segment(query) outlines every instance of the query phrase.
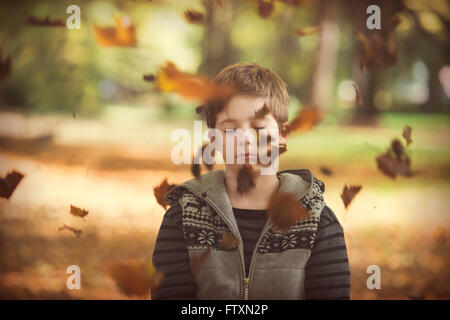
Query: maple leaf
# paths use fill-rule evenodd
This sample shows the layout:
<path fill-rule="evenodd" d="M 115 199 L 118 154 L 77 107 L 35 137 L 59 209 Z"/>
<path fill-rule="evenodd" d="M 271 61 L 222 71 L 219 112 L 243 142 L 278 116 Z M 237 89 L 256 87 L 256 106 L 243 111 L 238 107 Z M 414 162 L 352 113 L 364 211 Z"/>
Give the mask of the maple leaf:
<path fill-rule="evenodd" d="M 318 26 L 314 26 L 310 27 L 307 27 L 299 29 L 296 30 L 296 33 L 300 36 L 305 36 L 317 33 L 320 31 L 321 31 L 322 27 Z"/>
<path fill-rule="evenodd" d="M 57 229 L 60 231 L 64 230 L 68 230 L 74 233 L 76 237 L 80 237 L 80 236 L 82 232 L 82 230 L 74 228 L 65 224 L 64 222 L 62 226 Z"/>
<path fill-rule="evenodd" d="M 237 248 L 239 245 L 239 239 L 235 237 L 232 233 L 228 232 L 222 232 L 221 237 L 218 242 L 220 248 L 227 250 L 229 250 Z"/>
<path fill-rule="evenodd" d="M 319 109 L 315 107 L 306 107 L 300 110 L 297 116 L 289 123 L 288 128 L 288 132 L 303 132 L 311 130 L 314 127 L 321 122 L 323 116 Z"/>
<path fill-rule="evenodd" d="M 151 261 L 142 263 L 136 260 L 131 259 L 122 262 L 108 263 L 106 268 L 109 275 L 114 281 L 121 292 L 128 296 L 148 296 L 152 289 L 154 289 L 158 287 L 164 277 L 163 273 L 157 271 Z"/>
<path fill-rule="evenodd" d="M 78 217 L 84 218 L 87 214 L 88 216 L 88 210 L 82 209 L 78 207 L 71 205 L 70 206 L 70 213 L 75 216 Z"/>
<path fill-rule="evenodd" d="M 113 16 L 116 26 L 114 27 L 100 27 L 94 24 L 94 36 L 98 44 L 105 47 L 118 46 L 123 46 L 134 47 L 136 44 L 135 31 L 135 27 L 126 19 L 115 15 Z"/>
<path fill-rule="evenodd" d="M 9 199 L 16 188 L 24 176 L 23 174 L 17 171 L 13 170 L 13 171 L 7 174 L 5 178 L 0 178 L 0 197 L 4 198 Z"/>
<path fill-rule="evenodd" d="M 165 197 L 169 190 L 176 186 L 176 185 L 168 183 L 168 179 L 166 177 L 160 184 L 160 185 L 153 188 L 154 192 L 154 195 L 158 203 L 165 209 L 166 209 L 168 205 L 167 201 Z"/>
<path fill-rule="evenodd" d="M 185 19 L 190 23 L 195 24 L 203 24 L 204 22 L 204 14 L 195 10 L 191 9 L 189 9 L 184 12 Z"/>
<path fill-rule="evenodd" d="M 26 19 L 27 24 L 34 26 L 56 27 L 66 27 L 66 23 L 62 20 L 58 19 L 52 20 L 47 16 L 44 18 L 34 17 L 29 15 Z"/>
<path fill-rule="evenodd" d="M 277 192 L 272 195 L 269 200 L 269 207 L 267 211 L 267 215 L 272 221 L 275 227 L 281 231 L 285 232 L 292 226 L 301 220 L 307 219 L 312 217 L 312 215 L 304 206 L 304 205 L 298 202 L 294 194 L 289 192 Z"/>
<path fill-rule="evenodd" d="M 165 66 L 158 71 L 156 84 L 159 90 L 166 92 L 175 92 L 187 99 L 201 100 L 206 103 L 215 99 L 224 99 L 232 94 L 233 90 L 230 86 L 220 85 L 216 85 L 207 77 L 203 75 L 193 75 L 181 72 L 180 72 L 172 62 L 167 62 Z"/>
<path fill-rule="evenodd" d="M 341 194 L 341 197 L 344 203 L 345 208 L 347 209 L 349 205 L 352 201 L 356 194 L 361 190 L 362 186 L 358 185 L 347 187 L 347 185 L 345 185 Z"/>
<path fill-rule="evenodd" d="M 407 124 L 403 130 L 402 135 L 405 139 L 408 147 L 412 142 L 411 136 L 412 132 L 412 128 L 408 125 Z"/>
<path fill-rule="evenodd" d="M 192 257 L 189 258 L 190 264 L 191 272 L 194 278 L 196 278 L 199 272 L 203 267 L 206 261 L 206 260 L 210 254 L 210 248 L 208 248 L 208 250 L 204 252 L 197 257 L 192 256 Z"/>

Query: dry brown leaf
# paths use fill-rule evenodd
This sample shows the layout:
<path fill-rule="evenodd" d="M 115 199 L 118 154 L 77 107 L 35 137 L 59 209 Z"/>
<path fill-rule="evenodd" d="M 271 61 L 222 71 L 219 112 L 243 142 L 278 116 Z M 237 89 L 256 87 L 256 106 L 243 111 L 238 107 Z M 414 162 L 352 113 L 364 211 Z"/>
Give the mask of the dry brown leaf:
<path fill-rule="evenodd" d="M 44 18 L 34 17 L 29 15 L 26 19 L 27 24 L 34 26 L 38 26 L 55 27 L 66 27 L 66 23 L 62 20 L 58 19 L 52 20 L 47 16 Z"/>
<path fill-rule="evenodd" d="M 412 128 L 408 125 L 407 124 L 403 130 L 402 135 L 405 139 L 408 147 L 412 142 L 413 142 L 411 138 L 412 130 Z"/>
<path fill-rule="evenodd" d="M 210 253 L 210 248 L 207 248 L 209 249 L 197 257 L 191 257 L 189 258 L 190 262 L 191 274 L 192 272 L 193 277 L 196 278 L 199 272 L 203 267 Z"/>
<path fill-rule="evenodd" d="M 319 109 L 315 107 L 306 107 L 301 109 L 297 116 L 289 123 L 288 128 L 289 133 L 296 132 L 304 132 L 310 130 L 321 122 L 323 116 Z"/>
<path fill-rule="evenodd" d="M 264 106 L 260 109 L 256 111 L 255 112 L 255 118 L 264 118 L 265 116 L 266 115 L 270 113 L 270 110 L 268 106 L 266 105 L 268 104 L 264 104 Z"/>
<path fill-rule="evenodd" d="M 7 174 L 5 178 L 0 178 L 0 197 L 4 198 L 9 199 L 12 194 L 24 176 L 23 174 L 17 171 L 13 170 L 13 171 Z"/>
<path fill-rule="evenodd" d="M 411 171 L 410 164 L 410 160 L 408 156 L 405 152 L 400 140 L 397 139 L 393 140 L 389 149 L 384 153 L 377 156 L 376 159 L 378 169 L 383 173 L 388 176 L 395 179 L 397 175 L 401 175 L 406 177 L 410 177 L 416 174 Z"/>
<path fill-rule="evenodd" d="M 80 236 L 82 232 L 82 230 L 74 228 L 65 224 L 65 223 L 62 224 L 64 225 L 60 227 L 59 226 L 58 231 L 66 230 L 70 230 L 69 231 L 73 232 L 76 237 L 80 237 Z"/>
<path fill-rule="evenodd" d="M 305 36 L 317 33 L 320 31 L 321 31 L 322 27 L 318 26 L 314 26 L 310 27 L 307 27 L 299 29 L 296 30 L 296 33 L 300 36 Z"/>
<path fill-rule="evenodd" d="M 248 193 L 251 189 L 255 187 L 254 179 L 256 178 L 256 174 L 254 171 L 252 166 L 248 164 L 244 164 L 239 168 L 237 180 L 237 191 L 239 194 L 243 194 Z"/>
<path fill-rule="evenodd" d="M 221 238 L 218 243 L 220 248 L 227 250 L 229 250 L 237 248 L 239 245 L 239 239 L 235 237 L 232 233 L 228 232 L 222 232 L 221 237 Z"/>
<path fill-rule="evenodd" d="M 258 0 L 258 12 L 261 18 L 268 18 L 272 13 L 274 9 L 274 1 L 272 0 Z"/>
<path fill-rule="evenodd" d="M 304 207 L 304 205 L 298 202 L 294 194 L 289 192 L 278 192 L 273 194 L 269 200 L 269 207 L 267 211 L 267 215 L 272 221 L 275 227 L 281 231 L 285 232 L 292 226 L 301 220 L 311 218 L 312 214 Z"/>
<path fill-rule="evenodd" d="M 367 36 L 360 32 L 356 33 L 356 39 L 362 43 L 362 55 L 359 62 L 361 71 L 364 71 L 366 67 L 376 68 L 378 69 L 388 67 L 396 63 L 398 54 L 398 47 L 395 38 L 394 31 L 400 21 L 399 17 L 396 15 L 387 21 L 386 25 L 382 26 L 381 30 L 372 30 Z"/>
<path fill-rule="evenodd" d="M 94 36 L 96 40 L 99 45 L 107 47 L 116 46 L 123 46 L 134 47 L 136 44 L 135 32 L 135 28 L 127 19 L 114 15 L 114 19 L 116 26 L 112 27 L 100 27 L 94 24 Z"/>
<path fill-rule="evenodd" d="M 167 201 L 165 197 L 168 192 L 171 188 L 175 187 L 176 185 L 168 183 L 168 179 L 166 177 L 160 184 L 160 185 L 153 188 L 155 197 L 158 203 L 165 209 L 166 209 L 168 205 Z"/>
<path fill-rule="evenodd" d="M 364 103 L 363 102 L 362 96 L 359 88 L 356 83 L 353 82 L 352 85 L 354 86 L 356 94 L 356 99 L 358 106 L 363 106 Z"/>
<path fill-rule="evenodd" d="M 341 197 L 344 203 L 345 208 L 347 209 L 349 205 L 352 201 L 357 193 L 361 190 L 362 186 L 358 185 L 353 186 L 349 186 L 345 185 L 341 194 Z"/>
<path fill-rule="evenodd" d="M 87 214 L 88 216 L 88 210 L 82 209 L 78 207 L 71 205 L 70 206 L 70 213 L 75 216 L 78 217 L 84 218 Z"/>
<path fill-rule="evenodd" d="M 143 75 L 143 80 L 149 82 L 154 82 L 156 78 L 155 77 L 153 74 L 149 74 L 147 75 Z"/>
<path fill-rule="evenodd" d="M 190 23 L 193 24 L 203 24 L 204 22 L 204 14 L 195 10 L 191 9 L 189 9 L 184 12 L 185 19 Z"/>
<path fill-rule="evenodd" d="M 164 277 L 163 273 L 157 271 L 151 261 L 144 263 L 142 263 L 136 260 L 127 260 L 127 261 L 115 263 L 108 263 L 106 268 L 109 275 L 115 282 L 119 290 L 127 296 L 145 296 L 150 295 L 151 289 L 157 288 Z"/>
<path fill-rule="evenodd" d="M 3 56 L 1 52 L 0 53 L 0 80 L 2 80 L 10 76 L 11 72 L 11 60 L 9 56 L 5 57 L 5 59 L 3 59 Z"/>
<path fill-rule="evenodd" d="M 193 75 L 180 72 L 172 62 L 167 62 L 165 67 L 161 68 L 157 75 L 157 79 L 156 83 L 159 90 L 166 92 L 175 92 L 187 99 L 202 100 L 204 103 L 215 99 L 223 99 L 231 95 L 233 89 L 228 86 L 220 86 L 213 83 L 208 77 L 201 75 Z"/>
<path fill-rule="evenodd" d="M 333 175 L 333 173 L 331 169 L 325 166 L 321 166 L 320 169 L 321 172 L 326 175 L 329 176 Z"/>

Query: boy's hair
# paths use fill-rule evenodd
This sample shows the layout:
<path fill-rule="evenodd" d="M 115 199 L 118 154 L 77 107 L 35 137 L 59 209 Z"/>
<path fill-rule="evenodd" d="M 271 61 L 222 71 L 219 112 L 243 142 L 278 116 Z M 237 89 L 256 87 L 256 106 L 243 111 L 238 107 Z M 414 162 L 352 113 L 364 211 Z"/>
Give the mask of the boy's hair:
<path fill-rule="evenodd" d="M 262 67 L 256 63 L 241 62 L 226 67 L 219 72 L 212 81 L 218 86 L 229 86 L 233 88 L 233 95 L 242 94 L 267 97 L 266 104 L 269 110 L 274 117 L 280 127 L 282 123 L 288 121 L 288 111 L 289 97 L 286 84 L 278 75 L 266 68 Z M 226 99 L 216 100 L 206 103 L 203 109 L 205 115 L 207 126 L 214 129 L 217 114 L 227 105 L 232 95 Z"/>

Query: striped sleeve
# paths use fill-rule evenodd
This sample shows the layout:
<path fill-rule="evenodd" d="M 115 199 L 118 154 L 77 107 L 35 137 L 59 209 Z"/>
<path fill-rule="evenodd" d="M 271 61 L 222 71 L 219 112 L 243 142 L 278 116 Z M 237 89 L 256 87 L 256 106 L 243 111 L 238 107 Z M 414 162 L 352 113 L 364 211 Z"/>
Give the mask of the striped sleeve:
<path fill-rule="evenodd" d="M 178 204 L 169 208 L 165 214 L 159 231 L 157 236 L 154 250 L 152 260 L 156 270 L 163 273 L 164 277 L 158 287 L 151 290 L 152 300 L 175 299 L 179 300 L 184 299 L 196 299 L 196 288 L 194 279 L 191 272 L 188 252 L 186 247 L 182 229 L 182 225 L 181 206 Z"/>
<path fill-rule="evenodd" d="M 350 295 L 350 272 L 348 258 L 343 229 L 335 215 L 329 207 L 326 205 L 322 213 L 316 238 L 309 260 L 306 266 L 305 289 L 305 299 L 349 299 Z"/>

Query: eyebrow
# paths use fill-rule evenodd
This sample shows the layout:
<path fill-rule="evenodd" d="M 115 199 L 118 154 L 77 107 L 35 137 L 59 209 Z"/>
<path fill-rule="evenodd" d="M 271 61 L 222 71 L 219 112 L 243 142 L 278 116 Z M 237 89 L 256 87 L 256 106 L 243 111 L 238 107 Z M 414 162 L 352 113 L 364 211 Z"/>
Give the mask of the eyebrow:
<path fill-rule="evenodd" d="M 263 107 L 256 111 L 254 116 L 248 119 L 252 120 L 263 119 L 265 116 L 266 111 L 264 105 Z M 219 122 L 218 125 L 225 123 L 236 123 L 237 121 L 236 119 L 228 118 Z"/>

